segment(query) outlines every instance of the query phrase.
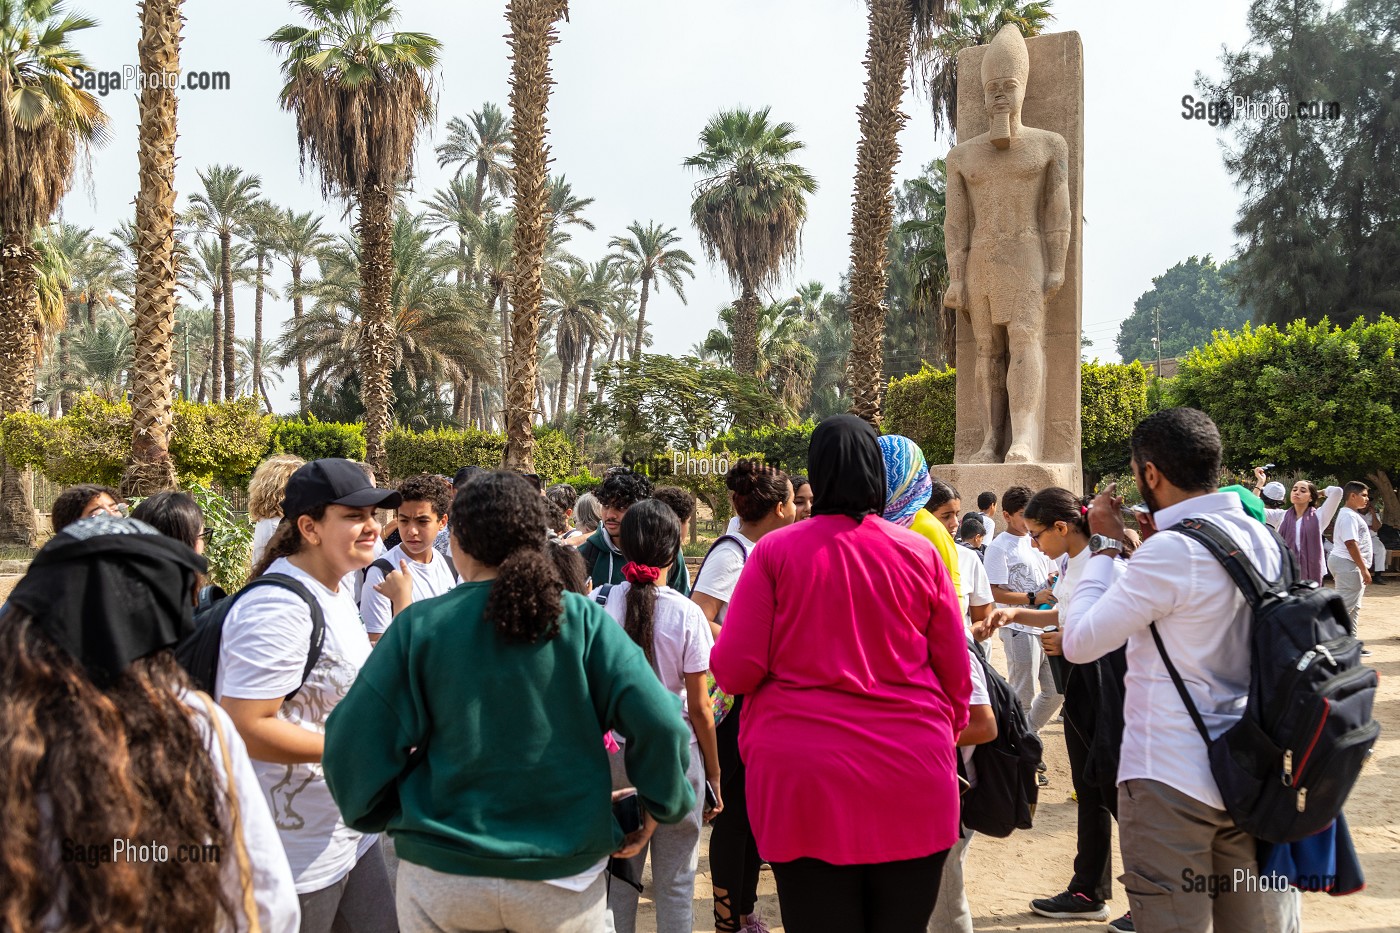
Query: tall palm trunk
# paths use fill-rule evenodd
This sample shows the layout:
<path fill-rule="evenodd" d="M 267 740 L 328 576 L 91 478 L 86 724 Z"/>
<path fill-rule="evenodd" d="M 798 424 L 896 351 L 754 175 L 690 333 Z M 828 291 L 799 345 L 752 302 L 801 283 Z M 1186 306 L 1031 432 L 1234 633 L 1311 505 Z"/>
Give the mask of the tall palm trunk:
<path fill-rule="evenodd" d="M 132 402 L 133 438 L 130 459 L 121 483 L 126 495 L 148 495 L 177 485 L 169 450 L 169 434 L 172 421 L 172 349 L 176 302 L 175 214 L 175 144 L 177 136 L 177 97 L 171 81 L 149 80 L 141 91 L 138 158 L 140 186 L 136 201 L 136 270 L 134 304 L 135 329 Z M 141 72 L 151 78 L 178 75 L 182 0 L 144 0 L 141 5 L 142 37 L 139 47 Z"/>
<path fill-rule="evenodd" d="M 0 244 L 0 420 L 13 413 L 30 411 L 34 395 L 37 296 L 35 263 L 39 258 L 24 234 L 8 234 Z M 37 519 L 31 504 L 31 487 L 29 475 L 11 466 L 0 451 L 0 543 L 32 546 L 37 530 Z"/>
<path fill-rule="evenodd" d="M 741 296 L 736 305 L 732 338 L 732 363 L 734 371 L 742 375 L 754 375 L 757 370 L 757 328 L 759 308 L 759 299 L 752 284 L 745 282 L 741 288 Z"/>
<path fill-rule="evenodd" d="M 263 343 L 262 331 L 264 288 L 264 255 L 258 252 L 255 274 L 255 303 L 254 338 L 252 360 L 253 375 L 252 380 L 253 391 L 257 395 L 265 397 L 263 386 L 263 369 L 262 365 Z"/>
<path fill-rule="evenodd" d="M 384 442 L 392 423 L 392 399 L 391 378 L 393 339 L 390 306 L 390 292 L 392 268 L 392 196 L 386 185 L 367 184 L 360 191 L 358 234 L 362 248 L 361 283 L 361 328 L 360 375 L 366 427 L 367 460 L 381 485 L 389 482 Z"/>
<path fill-rule="evenodd" d="M 305 355 L 298 349 L 296 359 L 299 411 L 302 418 L 306 417 L 309 411 L 309 381 Z M 294 331 L 299 334 L 303 315 L 303 300 L 301 292 L 301 280 L 302 270 L 300 260 L 291 265 L 293 288 L 293 299 Z"/>
<path fill-rule="evenodd" d="M 649 295 L 649 283 L 652 276 L 648 273 L 642 273 L 641 280 L 635 341 L 632 348 L 631 357 L 634 361 L 639 359 L 643 345 L 645 325 L 646 308 Z"/>
<path fill-rule="evenodd" d="M 589 403 L 589 387 L 592 376 L 592 367 L 595 348 L 595 335 L 590 332 L 584 357 L 576 407 L 578 418 L 577 443 L 581 450 L 586 434 L 585 420 L 587 415 Z"/>
<path fill-rule="evenodd" d="M 496 286 L 493 304 L 499 298 L 500 338 L 501 351 L 500 368 L 501 386 L 507 385 L 510 354 L 510 317 L 507 290 L 503 281 Z"/>
<path fill-rule="evenodd" d="M 220 234 L 221 254 L 221 277 L 223 285 L 224 299 L 223 344 L 223 390 L 225 399 L 230 400 L 236 398 L 236 337 L 233 286 L 231 263 L 231 232 L 225 231 Z"/>
<path fill-rule="evenodd" d="M 205 404 L 208 400 L 208 391 L 207 393 L 209 375 L 210 371 L 207 365 L 200 374 L 196 399 L 200 404 Z"/>
<path fill-rule="evenodd" d="M 211 356 L 211 375 L 210 400 L 214 403 L 218 403 L 222 397 L 223 352 L 222 305 L 223 289 L 219 287 L 211 290 L 213 345 Z"/>
<path fill-rule="evenodd" d="M 852 412 L 879 428 L 882 383 L 887 244 L 893 218 L 893 175 L 900 153 L 897 137 L 907 118 L 900 110 L 909 60 L 913 15 L 908 0 L 871 0 L 866 64 L 868 73 L 864 100 L 858 111 L 861 136 L 857 154 L 855 194 L 852 213 L 851 296 L 852 343 L 850 361 L 854 393 Z"/>
<path fill-rule="evenodd" d="M 506 443 L 503 467 L 533 472 L 535 439 L 530 425 L 536 409 L 533 399 L 539 368 L 537 351 L 542 295 L 542 267 L 548 229 L 548 149 L 546 143 L 546 121 L 551 81 L 549 60 L 550 46 L 558 40 L 553 23 L 567 13 L 567 0 L 510 0 L 507 12 L 512 58 L 510 104 L 512 113 L 516 227 L 513 236 L 513 255 L 511 343 L 505 405 Z"/>
<path fill-rule="evenodd" d="M 73 401 L 73 391 L 69 388 L 71 381 L 71 354 L 70 339 L 67 326 L 58 333 L 59 353 L 59 375 L 61 388 L 58 398 L 58 406 L 60 414 L 66 413 L 71 409 Z"/>
<path fill-rule="evenodd" d="M 557 391 L 553 423 L 558 427 L 562 427 L 569 396 L 569 390 L 575 366 L 575 361 L 571 355 L 566 358 L 561 355 L 561 372 Z"/>

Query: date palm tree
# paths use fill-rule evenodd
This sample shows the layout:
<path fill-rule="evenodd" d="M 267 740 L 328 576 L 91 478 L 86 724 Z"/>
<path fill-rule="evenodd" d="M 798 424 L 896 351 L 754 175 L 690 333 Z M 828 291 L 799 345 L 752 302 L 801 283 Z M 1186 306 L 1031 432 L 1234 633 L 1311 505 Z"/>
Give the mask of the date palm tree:
<path fill-rule="evenodd" d="M 753 111 L 742 109 L 719 112 L 700 133 L 701 151 L 683 163 L 704 174 L 696 187 L 690 215 L 709 261 L 719 260 L 740 292 L 734 316 L 733 369 L 743 375 L 754 375 L 757 365 L 758 290 L 775 286 L 795 262 L 806 217 L 806 196 L 817 191 L 817 180 L 789 157 L 804 147 L 792 123 L 769 123 L 769 108 Z"/>
<path fill-rule="evenodd" d="M 301 154 L 319 168 L 323 194 L 339 191 L 351 194 L 358 205 L 357 232 L 360 241 L 361 321 L 366 334 L 361 342 L 360 376 L 366 424 L 367 459 L 381 482 L 388 482 L 384 440 L 392 424 L 390 375 L 394 341 L 391 299 L 394 191 L 408 178 L 418 131 L 432 124 L 434 75 L 439 61 L 440 42 L 424 32 L 389 31 L 399 16 L 391 0 L 295 0 L 294 5 L 311 24 L 282 26 L 268 41 L 285 56 L 281 68 L 286 81 L 280 97 L 282 107 L 295 115 Z"/>
<path fill-rule="evenodd" d="M 269 201 L 261 200 L 252 205 L 245 219 L 242 232 L 249 245 L 249 250 L 254 262 L 254 334 L 248 353 L 252 374 L 246 384 L 253 393 L 260 394 L 265 383 L 263 373 L 264 342 L 263 337 L 263 309 L 264 297 L 279 298 L 277 291 L 266 281 L 265 274 L 271 271 L 272 263 L 281 235 L 282 211 Z"/>
<path fill-rule="evenodd" d="M 1018 2 L 1014 0 L 963 0 L 947 7 L 940 30 L 915 36 L 913 55 L 918 66 L 921 90 L 928 96 L 935 120 L 934 135 L 946 130 L 950 135 L 956 131 L 958 90 L 956 64 L 958 55 L 963 49 L 990 43 L 999 29 L 1009 23 L 1017 25 L 1025 37 L 1039 36 L 1054 17 L 1050 10 L 1051 2 Z"/>
<path fill-rule="evenodd" d="M 215 165 L 197 174 L 204 189 L 191 195 L 186 221 L 194 227 L 216 237 L 220 246 L 223 293 L 221 349 L 222 353 L 223 395 L 229 399 L 234 398 L 236 380 L 236 329 L 232 264 L 233 237 L 241 234 L 257 201 L 261 188 L 261 176 L 245 174 L 243 170 L 231 165 Z"/>
<path fill-rule="evenodd" d="M 473 212 L 480 213 L 488 190 L 504 197 L 509 193 L 511 184 L 511 121 L 495 103 L 487 102 L 466 120 L 454 117 L 447 124 L 447 141 L 435 147 L 439 168 L 459 164 L 453 180 L 457 182 L 468 168 L 474 169 L 475 175 L 470 205 Z"/>
<path fill-rule="evenodd" d="M 134 360 L 132 376 L 132 410 L 133 442 L 121 485 L 126 495 L 147 495 L 175 486 L 176 478 L 169 451 L 169 434 L 172 421 L 172 343 L 177 299 L 175 181 L 177 125 L 177 97 L 174 80 L 180 69 L 181 0 L 144 0 L 140 3 L 142 30 L 138 49 L 141 74 L 153 77 L 159 75 L 168 80 L 147 80 L 141 89 L 138 155 L 140 186 L 135 202 L 136 266 L 134 305 Z"/>
<path fill-rule="evenodd" d="M 0 419 L 17 411 L 30 411 L 34 400 L 36 357 L 37 254 L 31 242 L 37 229 L 48 222 L 70 186 L 75 167 L 89 148 L 104 142 L 107 120 L 96 98 L 78 87 L 74 72 L 91 66 L 73 46 L 74 34 L 97 25 L 95 20 L 68 11 L 60 0 L 0 0 Z M 37 522 L 29 500 L 28 480 L 0 457 L 0 543 L 32 544 Z"/>
<path fill-rule="evenodd" d="M 288 208 L 283 211 L 281 222 L 278 226 L 275 247 L 277 254 L 287 265 L 292 279 L 290 293 L 293 309 L 293 326 L 299 325 L 304 313 L 304 290 L 306 286 L 304 275 L 309 265 L 322 250 L 334 243 L 334 237 L 320 229 L 324 219 L 309 212 L 297 213 Z M 305 418 L 309 410 L 310 390 L 308 379 L 306 357 L 296 354 L 297 386 L 300 415 Z"/>
<path fill-rule="evenodd" d="M 803 317 L 804 306 L 799 298 L 768 303 L 760 309 L 758 324 L 758 365 L 754 374 L 765 383 L 776 398 L 794 412 L 803 408 L 809 402 L 817 360 L 810 344 L 816 328 Z M 736 309 L 733 304 L 720 309 L 717 316 L 726 327 L 711 329 L 704 340 L 693 347 L 693 352 L 701 358 L 732 365 L 734 346 L 732 326 Z"/>
<path fill-rule="evenodd" d="M 934 32 L 945 15 L 945 0 L 868 0 L 868 41 L 865 62 L 867 70 L 864 98 L 858 112 L 861 135 L 857 151 L 851 239 L 850 311 L 853 327 L 853 342 L 850 360 L 855 396 L 852 412 L 879 427 L 885 315 L 884 295 L 887 282 L 888 241 L 893 221 L 893 175 L 900 153 L 898 135 L 908 118 L 900 110 L 913 46 Z"/>
<path fill-rule="evenodd" d="M 73 399 L 69 348 L 70 332 L 83 321 L 95 326 L 98 310 L 117 307 L 118 293 L 131 291 L 119 249 L 91 228 L 84 228 L 64 222 L 53 229 L 53 244 L 63 255 L 69 271 L 70 283 L 65 296 L 65 324 L 57 333 L 58 348 L 57 369 L 51 380 L 64 386 L 54 398 L 53 411 L 57 414 L 70 410 Z"/>
<path fill-rule="evenodd" d="M 636 360 L 640 358 L 651 281 L 668 285 L 685 305 L 683 274 L 694 278 L 694 259 L 684 250 L 676 246 L 680 241 L 674 227 L 667 228 L 651 221 L 644 227 L 635 220 L 628 228 L 628 235 L 615 237 L 609 242 L 610 258 L 620 263 L 632 273 L 640 283 L 636 335 L 631 348 L 631 359 Z"/>
<path fill-rule="evenodd" d="M 548 325 L 554 330 L 556 351 L 560 365 L 554 423 L 561 428 L 569 399 L 569 390 L 573 372 L 579 362 L 591 354 L 593 343 L 603 328 L 602 312 L 608 301 L 606 261 L 602 270 L 577 264 L 552 279 L 548 288 L 547 317 Z"/>
<path fill-rule="evenodd" d="M 505 413 L 507 443 L 502 464 L 507 468 L 533 472 L 535 438 L 532 429 L 539 364 L 538 350 L 543 291 L 542 274 L 552 221 L 560 215 L 550 211 L 546 117 L 552 80 L 550 74 L 550 47 L 557 41 L 556 22 L 568 16 L 568 0 L 508 0 L 507 11 L 511 57 L 510 98 L 515 221 L 511 293 L 513 298 Z"/>

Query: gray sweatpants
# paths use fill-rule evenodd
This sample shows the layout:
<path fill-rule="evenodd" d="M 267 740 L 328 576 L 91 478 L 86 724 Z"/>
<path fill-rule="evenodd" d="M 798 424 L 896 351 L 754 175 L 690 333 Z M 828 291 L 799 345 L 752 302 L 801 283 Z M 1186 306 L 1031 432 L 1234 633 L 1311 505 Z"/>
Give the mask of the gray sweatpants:
<path fill-rule="evenodd" d="M 314 892 L 298 895 L 302 913 L 300 933 L 395 933 L 398 929 L 392 907 L 393 895 L 382 852 L 382 840 L 377 842 L 361 856 L 352 871 L 331 886 Z"/>
<path fill-rule="evenodd" d="M 928 933 L 973 933 L 973 924 L 965 889 L 964 869 L 967 847 L 973 835 L 972 831 L 961 827 L 962 836 L 949 851 L 944 862 L 938 896 L 928 926 Z"/>
<path fill-rule="evenodd" d="M 1054 716 L 1062 704 L 1063 696 L 1056 690 L 1048 659 L 1041 645 L 1039 636 L 1003 627 L 999 632 L 1007 655 L 1008 681 L 1020 701 L 1034 731 L 1038 733 Z"/>
<path fill-rule="evenodd" d="M 639 878 L 649 852 L 651 859 L 651 884 L 648 892 L 656 907 L 656 933 L 692 933 L 694 886 L 704 809 L 703 767 L 697 743 L 691 743 L 687 777 L 696 793 L 696 808 L 679 823 L 658 825 L 647 847 L 632 859 Z M 639 895 L 635 888 L 621 881 L 614 881 L 609 888 L 608 904 L 617 933 L 634 933 Z M 622 752 L 609 756 L 614 789 L 632 786 L 625 773 Z"/>
<path fill-rule="evenodd" d="M 606 873 L 602 872 L 585 891 L 576 892 L 541 881 L 481 877 L 443 873 L 406 861 L 399 862 L 397 902 L 400 929 L 405 933 L 556 933 L 595 933 L 607 929 L 606 892 Z"/>
<path fill-rule="evenodd" d="M 1357 634 L 1359 612 L 1365 590 L 1360 571 L 1351 559 L 1339 557 L 1335 549 L 1328 559 L 1328 568 L 1333 578 L 1335 588 L 1346 606 L 1350 619 L 1350 629 L 1353 636 Z"/>

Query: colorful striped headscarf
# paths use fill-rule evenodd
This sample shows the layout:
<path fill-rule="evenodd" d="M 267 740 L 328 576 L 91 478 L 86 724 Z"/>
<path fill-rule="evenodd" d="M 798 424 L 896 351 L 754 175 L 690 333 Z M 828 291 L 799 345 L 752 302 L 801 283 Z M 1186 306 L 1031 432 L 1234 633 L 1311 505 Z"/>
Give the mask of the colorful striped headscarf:
<path fill-rule="evenodd" d="M 883 518 L 907 528 L 911 526 L 916 514 L 930 499 L 932 480 L 923 453 L 917 444 L 908 438 L 900 435 L 883 435 L 878 440 L 884 462 L 886 481 L 886 504 Z"/>

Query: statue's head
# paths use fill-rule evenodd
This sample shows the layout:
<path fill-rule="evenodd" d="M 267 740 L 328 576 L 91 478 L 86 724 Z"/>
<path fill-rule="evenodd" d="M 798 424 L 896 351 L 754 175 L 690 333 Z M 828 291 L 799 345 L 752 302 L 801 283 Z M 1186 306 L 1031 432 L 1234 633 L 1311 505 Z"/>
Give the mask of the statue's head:
<path fill-rule="evenodd" d="M 1029 55 L 1025 41 L 1018 27 L 1013 24 L 1006 24 L 998 31 L 982 61 L 981 73 L 985 96 L 985 104 L 988 114 L 1017 114 L 1021 112 L 1029 70 Z"/>

